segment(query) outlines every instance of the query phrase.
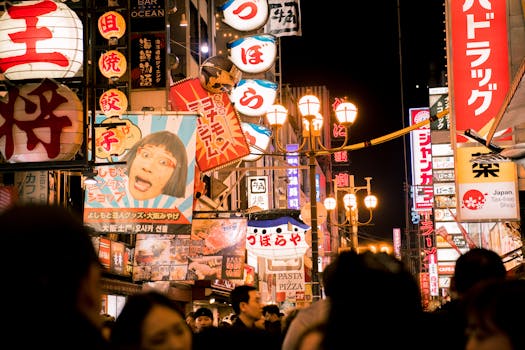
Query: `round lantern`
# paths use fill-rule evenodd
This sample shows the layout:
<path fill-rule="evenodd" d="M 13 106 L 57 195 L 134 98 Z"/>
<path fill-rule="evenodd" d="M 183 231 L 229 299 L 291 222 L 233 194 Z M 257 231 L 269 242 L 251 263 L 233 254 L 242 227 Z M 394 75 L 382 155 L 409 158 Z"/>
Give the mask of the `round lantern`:
<path fill-rule="evenodd" d="M 245 135 L 250 148 L 250 154 L 242 158 L 242 160 L 247 161 L 254 161 L 260 159 L 265 153 L 269 145 L 270 141 L 271 134 L 271 130 L 261 125 L 253 123 L 241 122 L 241 126 L 243 131 Z"/>
<path fill-rule="evenodd" d="M 126 30 L 126 23 L 124 17 L 119 13 L 115 11 L 108 11 L 99 17 L 98 22 L 98 28 L 99 32 L 104 38 L 109 40 L 111 44 L 115 44 L 124 34 Z"/>
<path fill-rule="evenodd" d="M 241 31 L 249 31 L 257 29 L 265 25 L 268 19 L 269 9 L 268 0 L 228 0 L 218 8 L 223 12 L 224 17 L 223 22 L 235 29 Z"/>
<path fill-rule="evenodd" d="M 142 134 L 140 128 L 132 123 L 129 119 L 122 119 L 118 117 L 111 117 L 103 120 L 95 130 L 95 148 L 96 159 L 105 159 L 108 161 L 117 161 L 119 156 L 120 156 L 142 138 Z M 91 150 L 91 139 L 88 143 L 88 149 Z"/>
<path fill-rule="evenodd" d="M 248 116 L 260 116 L 266 113 L 270 106 L 274 104 L 277 92 L 278 84 L 271 81 L 260 79 L 241 79 L 230 95 L 230 99 L 237 111 Z"/>
<path fill-rule="evenodd" d="M 270 34 L 258 34 L 256 35 L 250 35 L 236 39 L 227 43 L 227 48 L 229 52 L 229 58 L 242 72 L 251 73 L 261 73 L 266 71 L 274 64 L 277 54 L 276 37 Z"/>
<path fill-rule="evenodd" d="M 80 69 L 83 63 L 83 30 L 82 23 L 76 14 L 65 3 L 46 0 L 48 1 L 24 1 L 6 6 L 6 10 L 0 18 L 0 71 L 4 73 L 5 78 L 12 80 L 43 78 L 67 78 L 74 77 Z"/>
<path fill-rule="evenodd" d="M 98 63 L 100 71 L 102 75 L 113 80 L 117 80 L 125 74 L 127 69 L 127 62 L 125 56 L 117 50 L 111 50 L 104 53 L 100 56 Z"/>
<path fill-rule="evenodd" d="M 11 87 L 1 102 L 4 106 L 0 115 L 0 129 L 4 129 L 4 137 L 0 138 L 0 150 L 7 162 L 13 163 L 22 162 L 59 161 L 72 159 L 82 146 L 84 128 L 82 103 L 75 93 L 66 86 L 46 78 L 42 83 L 34 83 Z"/>
<path fill-rule="evenodd" d="M 102 113 L 109 117 L 116 116 L 120 116 L 127 111 L 128 104 L 128 100 L 124 92 L 117 89 L 109 89 L 102 94 L 99 99 L 99 105 Z"/>

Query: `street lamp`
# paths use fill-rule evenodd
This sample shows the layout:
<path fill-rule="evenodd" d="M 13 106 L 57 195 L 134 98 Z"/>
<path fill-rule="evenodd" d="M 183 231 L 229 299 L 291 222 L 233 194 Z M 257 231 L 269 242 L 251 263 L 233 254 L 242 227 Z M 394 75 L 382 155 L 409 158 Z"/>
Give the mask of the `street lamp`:
<path fill-rule="evenodd" d="M 355 186 L 354 181 L 354 175 L 349 175 L 350 187 L 338 187 L 334 179 L 334 186 L 335 198 L 331 197 L 327 197 L 324 201 L 324 205 L 328 211 L 336 209 L 338 194 L 339 190 L 347 193 L 343 196 L 343 201 L 345 209 L 345 221 L 341 224 L 335 224 L 338 226 L 347 226 L 351 227 L 351 248 L 357 252 L 358 250 L 358 227 L 360 226 L 369 224 L 373 218 L 373 209 L 375 209 L 378 201 L 376 196 L 371 194 L 371 177 L 365 177 L 366 182 L 366 186 Z M 365 222 L 359 222 L 357 197 L 356 194 L 361 190 L 367 190 L 367 195 L 364 199 L 365 206 L 369 211 L 369 219 Z M 346 249 L 346 241 L 343 236 L 341 239 L 340 246 Z"/>
<path fill-rule="evenodd" d="M 294 153 L 302 153 L 308 157 L 310 194 L 311 242 L 312 256 L 312 296 L 314 302 L 320 298 L 320 291 L 318 271 L 318 236 L 317 207 L 315 181 L 316 158 L 321 150 L 324 155 L 342 150 L 347 145 L 348 139 L 348 127 L 354 122 L 357 115 L 357 109 L 355 105 L 349 102 L 340 103 L 337 107 L 335 112 L 338 122 L 346 128 L 344 143 L 340 146 L 335 148 L 327 148 L 322 144 L 321 135 L 321 129 L 323 125 L 323 116 L 319 113 L 321 105 L 319 99 L 313 95 L 305 95 L 299 99 L 298 105 L 300 113 L 303 118 L 303 131 L 302 135 L 303 139 L 299 147 Z M 269 123 L 271 127 L 275 127 L 276 131 L 283 126 L 287 118 L 288 112 L 284 106 L 276 104 L 270 107 L 266 114 Z M 278 133 L 274 132 L 276 149 L 285 154 L 286 150 L 279 140 Z"/>

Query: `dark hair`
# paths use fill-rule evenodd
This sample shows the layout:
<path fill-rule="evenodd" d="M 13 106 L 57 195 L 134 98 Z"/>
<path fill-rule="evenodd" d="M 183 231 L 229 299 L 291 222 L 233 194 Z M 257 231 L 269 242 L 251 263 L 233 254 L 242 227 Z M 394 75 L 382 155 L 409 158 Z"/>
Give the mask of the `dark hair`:
<path fill-rule="evenodd" d="M 281 316 L 281 314 L 280 310 L 278 306 L 274 304 L 268 304 L 270 305 L 265 305 L 262 310 L 263 315 L 266 315 L 267 313 L 272 314 L 279 316 Z"/>
<path fill-rule="evenodd" d="M 469 290 L 465 299 L 466 310 L 466 314 L 468 322 L 467 332 L 477 329 L 482 330 L 484 334 L 490 334 L 494 332 L 502 332 L 507 335 L 514 350 L 525 349 L 525 333 L 523 330 L 523 323 L 516 320 L 525 315 L 525 280 L 519 279 L 495 280 L 490 280 L 481 282 Z"/>
<path fill-rule="evenodd" d="M 459 295 L 463 294 L 476 284 L 481 281 L 493 279 L 502 279 L 506 278 L 506 270 L 501 257 L 494 251 L 483 248 L 474 248 L 461 255 L 456 261 L 454 275 L 453 277 L 454 281 L 454 289 Z"/>
<path fill-rule="evenodd" d="M 213 321 L 213 315 L 212 311 L 208 308 L 204 307 L 201 307 L 197 309 L 194 314 L 194 318 L 196 319 L 201 316 L 206 316 L 212 319 Z"/>
<path fill-rule="evenodd" d="M 2 233 L 2 243 L 5 248 L 2 252 L 2 256 L 9 265 L 3 272 L 3 277 L 13 288 L 7 289 L 7 297 L 14 309 L 16 314 L 25 315 L 32 314 L 53 314 L 70 313 L 77 309 L 78 295 L 81 285 L 93 264 L 99 264 L 98 256 L 95 250 L 91 236 L 92 229 L 84 225 L 79 213 L 62 206 L 41 204 L 20 204 L 11 207 L 0 213 L 0 225 Z"/>
<path fill-rule="evenodd" d="M 322 284 L 325 292 L 326 296 L 330 296 L 331 295 L 333 291 L 332 289 L 335 282 L 333 282 L 334 274 L 336 268 L 336 264 L 334 260 L 332 262 L 325 266 L 322 272 L 321 277 Z"/>
<path fill-rule="evenodd" d="M 182 197 L 185 195 L 187 174 L 188 162 L 185 146 L 177 135 L 168 131 L 161 131 L 159 132 L 151 133 L 135 143 L 125 156 L 125 159 L 127 163 L 127 170 L 129 175 L 131 166 L 136 157 L 139 148 L 145 145 L 163 146 L 176 158 L 177 162 L 176 167 L 168 182 L 163 189 L 162 193 L 168 195 L 178 197 Z"/>
<path fill-rule="evenodd" d="M 252 291 L 257 291 L 257 288 L 253 286 L 245 285 L 239 285 L 241 286 L 237 286 L 231 291 L 230 296 L 230 300 L 233 310 L 237 315 L 240 314 L 240 302 L 244 302 L 248 303 L 250 298 L 249 292 Z"/>
<path fill-rule="evenodd" d="M 116 320 L 111 333 L 111 343 L 118 349 L 131 349 L 138 348 L 142 341 L 142 326 L 143 322 L 154 306 L 163 306 L 168 308 L 179 314 L 185 320 L 184 314 L 175 302 L 163 293 L 149 289 L 149 291 L 131 295 L 127 299 L 125 304 Z"/>
<path fill-rule="evenodd" d="M 323 345 L 324 349 L 344 349 L 347 345 L 344 340 L 348 338 L 348 331 L 345 327 L 350 318 L 354 325 L 352 329 L 353 334 L 357 334 L 364 339 L 374 339 L 372 348 L 384 348 L 388 344 L 395 345 L 396 339 L 407 329 L 413 329 L 415 334 L 419 334 L 423 312 L 420 290 L 416 279 L 400 260 L 391 255 L 384 253 L 373 253 L 369 251 L 359 254 L 353 250 L 341 252 L 334 261 L 334 269 L 330 281 L 330 308 Z M 421 345 L 414 335 L 414 339 L 399 339 L 398 346 L 407 349 L 414 348 L 415 344 Z M 400 314 L 404 317 L 404 322 L 399 322 Z"/>

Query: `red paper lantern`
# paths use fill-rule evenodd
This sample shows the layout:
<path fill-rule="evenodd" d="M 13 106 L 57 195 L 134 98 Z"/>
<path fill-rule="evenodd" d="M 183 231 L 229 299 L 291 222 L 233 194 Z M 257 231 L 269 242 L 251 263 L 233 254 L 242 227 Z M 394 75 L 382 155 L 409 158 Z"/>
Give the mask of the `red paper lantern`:
<path fill-rule="evenodd" d="M 13 87 L 9 89 L 7 94 L 0 102 L 0 150 L 9 163 L 21 162 L 34 162 L 56 160 L 72 160 L 82 145 L 84 128 L 82 103 L 75 93 L 66 86 L 46 78 L 42 83 L 26 84 L 20 87 Z"/>
<path fill-rule="evenodd" d="M 67 78 L 74 77 L 80 69 L 83 63 L 83 30 L 82 23 L 76 14 L 65 3 L 46 0 L 44 1 L 24 1 L 6 6 L 6 10 L 0 18 L 0 70 L 8 80 L 17 80 L 39 78 Z"/>

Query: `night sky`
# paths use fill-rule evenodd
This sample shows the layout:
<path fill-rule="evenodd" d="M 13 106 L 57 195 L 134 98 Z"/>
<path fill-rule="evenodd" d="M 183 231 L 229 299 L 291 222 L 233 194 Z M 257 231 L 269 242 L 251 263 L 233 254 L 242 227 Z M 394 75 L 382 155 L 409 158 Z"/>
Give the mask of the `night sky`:
<path fill-rule="evenodd" d="M 408 0 L 352 1 L 332 1 L 322 2 L 303 0 L 301 4 L 302 26 L 302 36 L 281 37 L 281 61 L 282 83 L 294 86 L 325 85 L 330 91 L 331 99 L 345 96 L 358 107 L 358 116 L 350 131 L 350 144 L 373 139 L 404 128 L 408 125 L 408 108 L 428 107 L 428 87 L 443 86 L 445 63 L 444 5 L 442 0 L 412 1 Z M 355 175 L 355 186 L 362 186 L 366 184 L 364 177 L 372 177 L 372 190 L 379 200 L 378 208 L 374 212 L 373 226 L 359 226 L 360 240 L 365 237 L 391 240 L 393 227 L 405 228 L 405 200 L 404 183 L 410 183 L 409 135 L 380 144 L 351 152 L 349 156 L 351 164 L 350 173 Z M 401 27 L 398 31 L 398 4 Z M 406 157 L 404 150 L 404 140 L 407 148 Z M 359 219 L 365 222 L 368 216 Z"/>

